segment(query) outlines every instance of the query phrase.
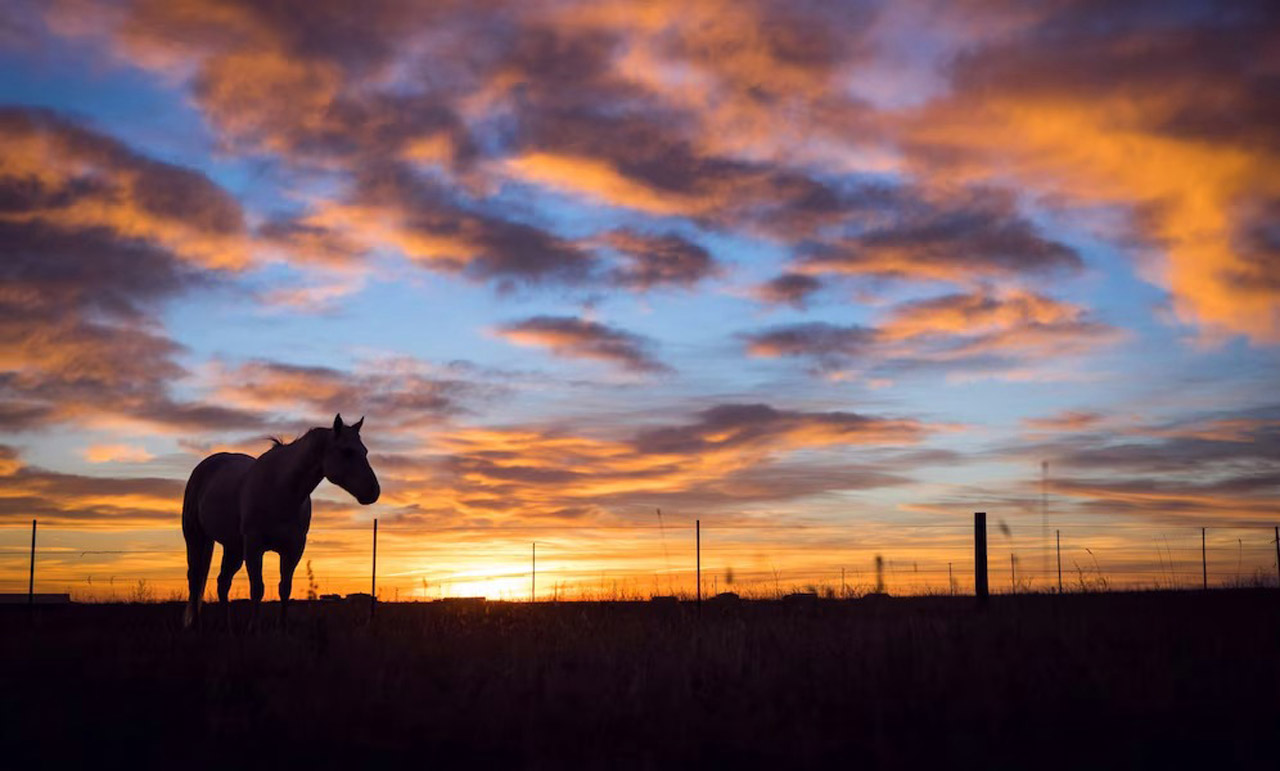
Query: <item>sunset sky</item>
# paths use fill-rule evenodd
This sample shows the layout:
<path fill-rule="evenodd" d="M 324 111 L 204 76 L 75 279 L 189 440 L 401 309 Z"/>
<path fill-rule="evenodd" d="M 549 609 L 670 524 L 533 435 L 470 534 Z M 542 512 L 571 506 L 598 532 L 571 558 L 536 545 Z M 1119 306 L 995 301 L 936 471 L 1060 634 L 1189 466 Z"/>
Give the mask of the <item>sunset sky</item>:
<path fill-rule="evenodd" d="M 1203 525 L 1215 584 L 1277 575 L 1272 530 L 1280 515 L 1280 12 L 1269 2 L 665 2 L 8 0 L 0 23 L 0 591 L 26 591 L 31 518 L 40 520 L 37 591 L 69 591 L 78 598 L 176 595 L 186 572 L 178 520 L 186 475 L 214 450 L 266 451 L 266 438 L 359 416 L 384 495 L 368 509 L 322 482 L 307 555 L 320 592 L 367 591 L 371 519 L 379 518 L 382 597 L 528 597 L 530 543 L 539 543 L 539 597 L 691 592 L 693 519 L 702 519 L 707 589 L 762 593 L 801 587 L 869 586 L 875 554 L 884 555 L 889 591 L 943 590 L 970 585 L 972 511 L 989 512 L 994 588 L 1022 585 L 1048 587 L 1042 504 L 1062 540 L 1066 582 L 1197 585 Z"/>

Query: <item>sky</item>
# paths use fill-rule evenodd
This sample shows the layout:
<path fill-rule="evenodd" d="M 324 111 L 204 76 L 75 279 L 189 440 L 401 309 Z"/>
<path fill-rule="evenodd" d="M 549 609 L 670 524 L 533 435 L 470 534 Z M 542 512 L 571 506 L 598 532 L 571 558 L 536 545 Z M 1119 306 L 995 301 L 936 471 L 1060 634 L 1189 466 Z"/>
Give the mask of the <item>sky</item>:
<path fill-rule="evenodd" d="M 369 508 L 323 481 L 295 594 L 368 591 L 372 519 L 379 519 L 379 593 L 384 599 L 528 598 L 533 544 L 538 543 L 538 597 L 636 597 L 694 591 L 694 521 L 702 521 L 704 589 L 758 596 L 796 589 L 866 592 L 881 556 L 889 592 L 958 591 L 972 586 L 972 512 L 989 513 L 994 588 L 1006 591 L 1056 587 L 1059 537 L 1065 586 L 1193 586 L 1200 581 L 1201 527 L 1213 584 L 1277 580 L 1273 527 L 1280 521 L 1280 133 L 1280 14 L 1271 2 L 873 1 L 538 2 L 15 0 L 0 11 L 0 591 L 26 590 L 31 519 L 38 519 L 37 591 L 66 591 L 79 599 L 176 598 L 186 582 L 179 516 L 186 475 L 213 451 L 265 452 L 267 439 L 359 417 L 383 497 Z"/>

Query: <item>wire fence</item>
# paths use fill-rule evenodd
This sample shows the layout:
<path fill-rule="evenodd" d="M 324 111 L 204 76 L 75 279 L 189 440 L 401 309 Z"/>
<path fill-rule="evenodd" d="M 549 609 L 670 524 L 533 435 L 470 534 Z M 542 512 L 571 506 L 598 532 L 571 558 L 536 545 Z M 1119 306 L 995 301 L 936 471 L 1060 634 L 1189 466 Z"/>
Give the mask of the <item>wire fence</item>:
<path fill-rule="evenodd" d="M 433 526 L 383 521 L 379 530 L 377 591 L 380 601 L 430 600 L 468 595 L 507 600 L 647 599 L 654 596 L 695 597 L 699 586 L 693 521 L 672 520 L 664 524 Z M 730 592 L 746 598 L 773 598 L 796 592 L 851 598 L 878 592 L 899 595 L 974 593 L 973 523 L 959 517 L 947 523 L 701 522 L 701 596 Z M 1163 527 L 1140 523 L 1061 522 L 1046 533 L 1041 527 L 1013 529 L 1000 522 L 988 529 L 989 582 L 992 593 L 1064 592 L 1280 586 L 1280 559 L 1274 526 Z M 64 593 L 76 601 L 154 601 L 186 598 L 185 546 L 176 528 L 117 530 L 88 526 L 38 526 L 32 583 L 30 525 L 0 527 L 0 594 L 25 596 L 30 584 L 37 593 Z M 372 522 L 315 525 L 292 585 L 294 598 L 371 591 Z M 277 566 L 269 554 L 264 569 L 269 598 L 276 596 Z M 243 568 L 233 584 L 232 598 L 248 596 Z M 216 551 L 205 593 L 209 597 L 220 565 Z"/>

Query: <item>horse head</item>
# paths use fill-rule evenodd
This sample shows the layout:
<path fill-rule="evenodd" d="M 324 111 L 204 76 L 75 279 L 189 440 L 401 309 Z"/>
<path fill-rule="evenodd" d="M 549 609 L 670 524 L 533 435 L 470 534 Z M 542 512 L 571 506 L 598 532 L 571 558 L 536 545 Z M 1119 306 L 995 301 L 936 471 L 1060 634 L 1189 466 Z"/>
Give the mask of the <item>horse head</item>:
<path fill-rule="evenodd" d="M 368 505 L 377 501 L 380 494 L 380 485 L 368 461 L 368 452 L 360 437 L 363 418 L 351 425 L 344 425 L 340 413 L 335 418 L 331 435 L 325 447 L 322 463 L 322 470 L 325 478 L 348 492 L 362 505 Z"/>

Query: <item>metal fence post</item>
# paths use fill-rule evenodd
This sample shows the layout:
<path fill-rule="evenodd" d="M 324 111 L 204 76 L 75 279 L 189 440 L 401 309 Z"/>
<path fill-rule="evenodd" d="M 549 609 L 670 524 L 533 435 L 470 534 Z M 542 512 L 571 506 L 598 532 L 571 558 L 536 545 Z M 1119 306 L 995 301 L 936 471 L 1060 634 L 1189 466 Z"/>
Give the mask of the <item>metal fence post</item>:
<path fill-rule="evenodd" d="M 1061 550 L 1060 545 L 1060 530 L 1055 531 L 1057 562 L 1058 586 L 1058 592 L 1060 595 L 1063 591 L 1062 580 Z"/>
<path fill-rule="evenodd" d="M 1207 559 L 1206 536 L 1206 528 L 1202 527 L 1202 588 L 1206 591 L 1208 587 L 1207 580 Z"/>
<path fill-rule="evenodd" d="M 374 615 L 377 602 L 376 587 L 377 539 L 378 541 L 378 519 L 376 517 L 373 522 L 372 562 L 371 575 L 371 594 L 370 617 L 372 619 Z"/>
<path fill-rule="evenodd" d="M 700 519 L 695 521 L 695 540 L 696 562 L 696 597 L 698 610 L 700 613 L 702 598 L 701 569 L 700 546 Z"/>

